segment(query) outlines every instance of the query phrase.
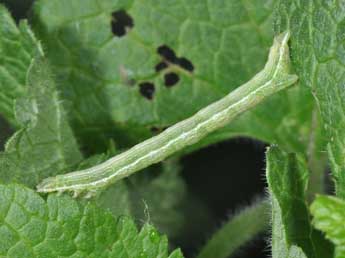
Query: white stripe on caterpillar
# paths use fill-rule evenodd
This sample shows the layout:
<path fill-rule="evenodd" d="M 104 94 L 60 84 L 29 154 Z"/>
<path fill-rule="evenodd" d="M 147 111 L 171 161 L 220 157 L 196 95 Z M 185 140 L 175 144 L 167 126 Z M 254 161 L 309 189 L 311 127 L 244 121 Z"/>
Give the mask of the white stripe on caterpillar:
<path fill-rule="evenodd" d="M 54 192 L 73 191 L 76 197 L 80 193 L 84 192 L 93 193 L 98 189 L 102 188 L 134 173 L 150 165 L 161 161 L 167 157 L 187 146 L 191 145 L 197 142 L 208 134 L 226 125 L 239 115 L 260 103 L 268 97 L 277 92 L 290 86 L 296 82 L 298 78 L 296 75 L 289 74 L 289 67 L 290 65 L 288 43 L 289 37 L 289 32 L 285 32 L 275 38 L 273 45 L 270 50 L 269 57 L 264 69 L 247 82 L 223 98 L 202 109 L 191 117 L 178 123 L 159 134 L 106 161 L 103 163 L 87 169 L 45 179 L 37 186 L 37 192 Z"/>

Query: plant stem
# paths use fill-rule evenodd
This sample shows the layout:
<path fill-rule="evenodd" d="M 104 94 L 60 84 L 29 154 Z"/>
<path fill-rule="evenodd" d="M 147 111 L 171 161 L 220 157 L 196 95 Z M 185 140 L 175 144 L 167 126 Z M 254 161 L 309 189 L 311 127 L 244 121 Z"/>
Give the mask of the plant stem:
<path fill-rule="evenodd" d="M 231 218 L 221 229 L 217 231 L 202 249 L 197 257 L 198 258 L 226 258 L 233 254 L 238 248 L 242 246 L 250 240 L 257 234 L 267 229 L 269 225 L 269 202 L 266 200 L 261 200 L 253 205 L 244 209 L 238 214 Z"/>

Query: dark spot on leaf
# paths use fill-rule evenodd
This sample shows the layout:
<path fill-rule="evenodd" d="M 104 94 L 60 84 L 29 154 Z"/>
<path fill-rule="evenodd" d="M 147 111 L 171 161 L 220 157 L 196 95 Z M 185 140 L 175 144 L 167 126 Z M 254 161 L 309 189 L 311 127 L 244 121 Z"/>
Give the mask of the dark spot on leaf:
<path fill-rule="evenodd" d="M 168 66 L 166 62 L 162 61 L 163 62 L 158 63 L 155 67 L 156 72 L 159 72 L 167 68 Z"/>
<path fill-rule="evenodd" d="M 161 55 L 164 59 L 170 63 L 180 66 L 181 68 L 191 72 L 193 72 L 194 68 L 194 66 L 191 61 L 184 57 L 177 57 L 173 49 L 165 45 L 161 45 L 163 46 L 158 47 L 157 51 L 159 55 Z M 161 64 L 160 62 L 156 67 Z"/>
<path fill-rule="evenodd" d="M 147 82 L 142 82 L 144 83 L 140 83 L 139 86 L 141 95 L 150 100 L 152 100 L 154 95 L 155 89 L 155 87 L 153 83 Z"/>
<path fill-rule="evenodd" d="M 173 73 L 169 73 L 165 74 L 164 78 L 165 82 L 165 86 L 170 87 L 174 86 L 175 85 L 179 82 L 180 79 L 178 75 L 177 74 L 172 72 Z"/>
<path fill-rule="evenodd" d="M 131 29 L 134 25 L 134 23 L 132 17 L 127 14 L 124 10 L 120 10 L 112 13 L 112 17 L 111 26 L 113 34 L 119 37 L 125 36 L 129 29 Z"/>
<path fill-rule="evenodd" d="M 187 59 L 182 57 L 183 58 L 179 58 L 178 61 L 178 65 L 182 67 L 183 68 L 188 71 L 193 72 L 194 68 L 193 64 Z"/>
<path fill-rule="evenodd" d="M 174 50 L 173 50 L 167 46 L 165 45 L 161 46 L 160 46 L 157 51 L 163 58 L 172 63 L 176 63 L 177 58 L 175 54 Z"/>

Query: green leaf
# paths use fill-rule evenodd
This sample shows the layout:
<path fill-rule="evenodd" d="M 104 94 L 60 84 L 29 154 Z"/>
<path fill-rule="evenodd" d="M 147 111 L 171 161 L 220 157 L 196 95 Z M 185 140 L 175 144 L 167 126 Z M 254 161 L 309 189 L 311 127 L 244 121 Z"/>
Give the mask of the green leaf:
<path fill-rule="evenodd" d="M 180 0 L 170 1 L 151 0 L 147 1 L 131 0 L 114 1 L 110 0 L 91 1 L 79 0 L 75 1 L 63 0 L 41 0 L 36 2 L 34 28 L 46 47 L 48 56 L 54 66 L 56 73 L 67 82 L 60 87 L 64 95 L 73 105 L 71 112 L 73 126 L 85 145 L 95 145 L 112 135 L 118 144 L 125 147 L 151 135 L 150 129 L 161 129 L 171 125 L 193 114 L 201 108 L 222 97 L 247 80 L 263 67 L 273 35 L 271 30 L 272 12 L 275 1 L 269 0 L 240 1 L 236 0 L 218 0 L 210 2 L 206 0 L 184 1 Z M 220 140 L 239 135 L 254 137 L 269 142 L 276 142 L 293 150 L 304 151 L 309 132 L 312 104 L 310 91 L 295 89 L 276 96 L 252 112 L 239 119 L 236 123 L 212 135 L 198 145 L 199 147 Z M 117 20 L 110 15 L 115 11 L 124 10 L 133 18 L 134 27 L 125 35 L 120 37 L 112 35 L 111 24 Z M 165 59 L 159 54 L 161 46 L 167 46 L 174 50 L 177 58 L 187 58 L 193 65 L 195 70 L 191 71 L 180 66 L 176 60 L 170 61 L 167 69 L 157 72 L 154 68 Z M 139 83 L 154 83 L 155 91 L 151 100 L 141 95 Z M 174 87 L 166 87 L 164 76 L 171 71 L 179 76 L 179 81 Z"/>
<path fill-rule="evenodd" d="M 267 200 L 262 200 L 259 202 L 255 203 L 241 211 L 233 217 L 218 230 L 201 250 L 197 257 L 198 258 L 224 258 L 229 257 L 257 234 L 268 228 L 269 221 L 268 217 L 269 211 L 269 205 Z"/>
<path fill-rule="evenodd" d="M 16 258 L 20 257 L 31 258 L 84 257 L 120 258 L 145 257 L 149 258 L 168 257 L 168 244 L 166 237 L 161 237 L 152 225 L 146 224 L 139 233 L 131 218 L 121 217 L 117 220 L 109 213 L 92 204 L 82 206 L 75 200 L 68 196 L 49 195 L 47 201 L 43 200 L 38 194 L 33 191 L 18 185 L 0 185 L 0 257 Z M 169 258 L 183 258 L 181 252 L 177 249 Z"/>
<path fill-rule="evenodd" d="M 272 201 L 272 255 L 274 258 L 289 257 L 303 257 L 302 252 L 309 258 L 318 257 L 323 258 L 332 257 L 332 250 L 328 242 L 321 237 L 312 227 L 310 221 L 310 217 L 306 200 L 306 192 L 308 181 L 308 172 L 305 163 L 302 158 L 292 154 L 288 154 L 276 147 L 271 147 L 267 153 L 267 178 Z M 297 251 L 299 247 L 303 251 Z"/>
<path fill-rule="evenodd" d="M 32 63 L 28 73 L 27 88 L 27 95 L 16 100 L 16 108 L 15 113 L 17 122 L 22 128 L 14 134 L 7 143 L 4 152 L 0 154 L 0 182 L 19 182 L 27 185 L 33 187 L 44 178 L 64 172 L 81 161 L 81 156 L 76 142 L 67 121 L 63 106 L 56 89 L 48 63 L 41 58 L 39 58 Z"/>
<path fill-rule="evenodd" d="M 42 52 L 40 44 L 35 38 L 26 21 L 20 21 L 18 28 L 10 14 L 4 6 L 0 4 L 0 85 L 0 114 L 8 119 L 12 124 L 17 125 L 14 114 L 14 102 L 16 98 L 24 96 L 27 92 L 26 81 L 27 72 L 34 57 L 37 53 Z"/>
<path fill-rule="evenodd" d="M 327 136 L 328 146 L 328 152 L 331 163 L 333 175 L 336 182 L 336 191 L 338 196 L 345 198 L 345 132 L 343 129 L 345 126 L 345 93 L 344 89 L 345 79 L 345 46 L 344 41 L 345 25 L 344 21 L 345 7 L 343 0 L 337 1 L 328 1 L 320 0 L 310 1 L 288 0 L 282 0 L 278 9 L 277 31 L 284 31 L 288 26 L 292 32 L 291 43 L 291 50 L 292 62 L 300 79 L 301 86 L 312 90 L 321 112 L 325 132 L 323 137 Z"/>
<path fill-rule="evenodd" d="M 311 206 L 311 212 L 314 217 L 313 220 L 314 226 L 320 230 L 326 233 L 326 237 L 332 241 L 336 246 L 336 257 L 340 258 L 345 257 L 345 223 L 344 225 L 345 217 L 345 202 L 338 198 L 330 196 L 318 196 L 315 200 Z"/>

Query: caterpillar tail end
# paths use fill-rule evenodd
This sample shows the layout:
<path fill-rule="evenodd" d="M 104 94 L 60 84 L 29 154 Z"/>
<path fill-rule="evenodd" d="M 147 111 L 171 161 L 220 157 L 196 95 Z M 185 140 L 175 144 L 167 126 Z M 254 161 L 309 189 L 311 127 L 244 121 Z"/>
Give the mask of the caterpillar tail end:
<path fill-rule="evenodd" d="M 67 187 L 63 187 L 58 184 L 58 177 L 50 177 L 45 179 L 42 182 L 36 186 L 37 192 L 42 193 L 46 193 L 46 194 L 55 192 L 59 195 L 65 192 L 69 192 L 73 198 L 81 198 L 90 199 L 98 195 L 99 191 L 95 189 L 88 190 L 82 189 L 75 189 Z"/>
<path fill-rule="evenodd" d="M 48 193 L 57 191 L 57 184 L 56 177 L 50 177 L 43 180 L 43 181 L 36 186 L 37 192 L 44 193 Z"/>

